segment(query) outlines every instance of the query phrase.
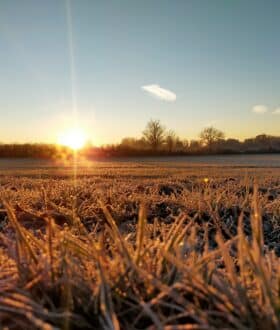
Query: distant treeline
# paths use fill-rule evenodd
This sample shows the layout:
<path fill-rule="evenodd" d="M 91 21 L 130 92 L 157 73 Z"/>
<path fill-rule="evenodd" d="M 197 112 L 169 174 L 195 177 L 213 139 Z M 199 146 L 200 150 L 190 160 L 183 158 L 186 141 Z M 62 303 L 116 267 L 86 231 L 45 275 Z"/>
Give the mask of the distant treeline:
<path fill-rule="evenodd" d="M 137 156 L 199 155 L 216 154 L 262 153 L 276 153 L 280 152 L 280 136 L 272 136 L 264 134 L 241 141 L 231 138 L 226 139 L 224 132 L 212 127 L 208 127 L 202 130 L 198 139 L 192 140 L 180 139 L 173 130 L 166 130 L 159 120 L 150 120 L 144 130 L 141 138 L 126 137 L 118 144 L 96 147 L 88 145 L 79 151 L 80 155 L 90 158 L 97 157 L 114 157 Z M 70 148 L 47 144 L 0 144 L 0 157 L 4 157 L 9 158 L 14 157 L 33 158 L 56 159 L 60 158 L 65 159 L 71 158 L 73 154 Z"/>
<path fill-rule="evenodd" d="M 247 139 L 241 142 L 237 139 L 230 138 L 226 139 L 224 132 L 212 127 L 208 127 L 202 130 L 198 139 L 193 140 L 181 139 L 177 136 L 175 132 L 171 130 L 166 130 L 159 120 L 150 120 L 143 133 L 141 138 L 127 137 L 122 139 L 121 144 L 104 146 L 98 149 L 87 150 L 88 155 L 100 154 L 110 156 L 135 156 L 174 155 L 196 155 L 219 154 L 257 153 L 276 153 L 280 152 L 280 136 L 271 136 L 264 134 L 259 135 L 253 138 Z"/>
<path fill-rule="evenodd" d="M 58 146 L 53 144 L 35 143 L 33 144 L 29 143 L 24 144 L 0 144 L 0 158 L 32 158 L 51 159 L 55 159 L 62 158 L 60 159 L 70 158 L 72 153 L 69 148 L 62 146 Z"/>

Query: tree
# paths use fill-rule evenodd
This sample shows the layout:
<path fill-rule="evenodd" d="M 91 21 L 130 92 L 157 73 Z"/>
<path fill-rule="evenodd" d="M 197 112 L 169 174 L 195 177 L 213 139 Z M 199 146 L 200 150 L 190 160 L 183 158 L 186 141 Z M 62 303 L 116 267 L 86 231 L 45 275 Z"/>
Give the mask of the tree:
<path fill-rule="evenodd" d="M 272 140 L 270 136 L 265 134 L 262 134 L 255 137 L 255 140 L 258 150 L 268 151 L 272 149 Z"/>
<path fill-rule="evenodd" d="M 173 152 L 175 147 L 176 147 L 177 139 L 176 135 L 174 131 L 170 130 L 167 134 L 165 140 L 166 145 L 167 149 L 168 152 L 171 153 Z"/>
<path fill-rule="evenodd" d="M 218 142 L 219 140 L 224 139 L 224 135 L 225 136 L 223 132 L 213 127 L 208 127 L 204 129 L 203 129 L 201 133 L 200 132 L 200 137 L 202 144 L 206 146 L 211 152 L 213 149 L 214 144 Z"/>
<path fill-rule="evenodd" d="M 191 140 L 188 147 L 190 152 L 196 153 L 201 149 L 201 145 L 200 141 L 196 140 Z"/>
<path fill-rule="evenodd" d="M 145 140 L 143 138 L 139 139 L 131 137 L 124 137 L 121 142 L 120 147 L 124 149 L 145 150 L 146 148 L 147 150 L 147 144 Z"/>
<path fill-rule="evenodd" d="M 185 151 L 187 151 L 190 146 L 190 142 L 186 139 L 182 140 L 184 141 L 180 141 L 181 143 L 181 148 Z"/>
<path fill-rule="evenodd" d="M 165 129 L 161 124 L 159 120 L 150 120 L 147 125 L 144 131 L 143 132 L 143 136 L 145 140 L 154 151 L 157 151 L 163 143 L 164 141 Z"/>
<path fill-rule="evenodd" d="M 232 138 L 228 138 L 224 143 L 223 147 L 223 151 L 236 152 L 240 152 L 242 149 L 242 145 L 240 141 L 236 139 Z"/>
<path fill-rule="evenodd" d="M 187 140 L 183 140 L 183 141 L 178 137 L 176 137 L 175 146 L 175 150 L 181 152 L 183 152 L 187 150 L 188 148 L 188 142 Z"/>
<path fill-rule="evenodd" d="M 137 142 L 137 139 L 132 137 L 126 137 L 124 138 L 123 138 L 121 142 L 121 146 L 130 148 L 134 148 Z"/>

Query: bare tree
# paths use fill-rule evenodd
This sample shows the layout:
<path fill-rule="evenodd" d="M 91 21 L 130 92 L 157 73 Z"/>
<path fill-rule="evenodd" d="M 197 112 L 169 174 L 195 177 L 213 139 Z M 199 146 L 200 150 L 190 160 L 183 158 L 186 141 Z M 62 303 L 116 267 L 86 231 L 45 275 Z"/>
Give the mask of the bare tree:
<path fill-rule="evenodd" d="M 143 136 L 152 149 L 152 150 L 157 151 L 163 143 L 164 141 L 165 129 L 161 124 L 159 120 L 150 120 L 147 125 L 144 131 L 143 132 Z"/>
<path fill-rule="evenodd" d="M 187 150 L 188 148 L 188 141 L 186 139 L 182 141 L 179 137 L 176 137 L 175 146 L 175 150 L 178 151 L 182 152 Z"/>
<path fill-rule="evenodd" d="M 165 140 L 166 146 L 169 153 L 172 153 L 173 152 L 175 147 L 176 147 L 176 144 L 178 139 L 174 131 L 170 130 L 167 134 Z"/>
<path fill-rule="evenodd" d="M 196 153 L 201 149 L 201 145 L 200 141 L 196 140 L 192 140 L 189 142 L 188 149 L 190 152 L 194 152 Z"/>
<path fill-rule="evenodd" d="M 203 129 L 201 133 L 200 134 L 200 138 L 203 145 L 207 146 L 207 147 L 211 152 L 213 149 L 213 147 L 215 143 L 222 139 L 224 139 L 224 135 L 225 136 L 223 132 L 213 127 L 208 127 L 204 129 Z"/>

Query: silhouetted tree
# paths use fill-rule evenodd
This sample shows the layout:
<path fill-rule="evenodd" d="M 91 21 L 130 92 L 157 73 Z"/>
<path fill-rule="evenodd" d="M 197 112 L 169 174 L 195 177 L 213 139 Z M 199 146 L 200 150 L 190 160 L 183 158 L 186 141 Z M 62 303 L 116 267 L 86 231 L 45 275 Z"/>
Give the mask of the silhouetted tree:
<path fill-rule="evenodd" d="M 153 149 L 151 150 L 157 151 L 162 145 L 164 141 L 165 129 L 161 124 L 159 120 L 150 120 L 147 125 L 144 131 L 143 132 L 143 136 L 148 145 Z"/>
<path fill-rule="evenodd" d="M 37 158 L 52 159 L 70 157 L 71 155 L 71 150 L 66 147 L 47 144 L 33 143 L 35 144 L 28 143 L 23 144 L 0 144 L 0 157 L 5 157 L 10 158 L 8 157 L 29 158 Z"/>
<path fill-rule="evenodd" d="M 176 151 L 179 152 L 183 152 L 187 151 L 188 147 L 188 142 L 187 140 L 183 140 L 183 141 L 178 137 L 176 137 L 175 148 Z"/>
<path fill-rule="evenodd" d="M 191 140 L 189 144 L 189 151 L 193 153 L 195 153 L 199 152 L 201 148 L 201 144 L 200 141 L 195 140 Z"/>
<path fill-rule="evenodd" d="M 213 127 L 207 127 L 201 131 L 200 136 L 199 134 L 202 144 L 205 145 L 211 152 L 213 149 L 213 147 L 215 143 L 224 138 L 224 136 L 225 136 L 223 132 Z"/>
<path fill-rule="evenodd" d="M 173 152 L 176 146 L 178 138 L 177 137 L 174 131 L 170 130 L 167 134 L 165 140 L 166 145 L 167 149 L 168 152 L 171 153 Z"/>
<path fill-rule="evenodd" d="M 139 150 L 143 150 L 147 149 L 147 144 L 144 138 L 139 139 L 130 137 L 126 137 L 122 139 L 120 146 L 123 149 Z"/>
<path fill-rule="evenodd" d="M 222 150 L 228 152 L 241 152 L 242 150 L 242 145 L 240 141 L 236 139 L 230 138 L 226 140 L 225 140 L 223 144 L 221 146 Z"/>
<path fill-rule="evenodd" d="M 190 145 L 190 142 L 186 139 L 182 140 L 184 141 L 180 141 L 182 146 L 182 149 L 186 151 L 187 151 Z"/>
<path fill-rule="evenodd" d="M 148 123 L 141 139 L 130 137 L 124 138 L 120 144 L 105 145 L 98 147 L 94 146 L 89 143 L 81 150 L 79 151 L 79 155 L 90 158 L 99 157 L 130 156 L 160 155 L 157 151 L 164 145 L 164 149 L 172 154 L 202 154 L 206 151 L 221 153 L 241 153 L 280 152 L 280 136 L 274 136 L 263 134 L 247 139 L 243 142 L 236 139 L 223 139 L 224 133 L 212 127 L 203 130 L 200 135 L 201 140 L 180 140 L 173 131 L 169 131 L 166 135 L 164 127 L 158 121 L 152 120 Z M 72 150 L 64 146 L 45 144 L 41 143 L 9 144 L 4 144 L 0 142 L 0 158 L 4 157 L 8 158 L 13 157 L 51 159 L 70 159 L 74 156 Z"/>
<path fill-rule="evenodd" d="M 280 147 L 280 137 L 275 136 L 271 136 L 264 134 L 260 134 L 262 135 L 259 135 L 254 138 L 245 139 L 244 143 L 243 141 L 244 150 L 248 152 L 257 152 L 261 151 L 264 152 L 279 151 Z"/>
<path fill-rule="evenodd" d="M 264 151 L 268 151 L 272 149 L 272 141 L 270 136 L 265 134 L 262 134 L 255 137 L 256 143 L 258 144 L 258 148 L 264 150 Z"/>
<path fill-rule="evenodd" d="M 127 137 L 123 138 L 120 145 L 123 147 L 128 148 L 135 148 L 137 143 L 137 139 L 135 138 L 130 137 Z"/>

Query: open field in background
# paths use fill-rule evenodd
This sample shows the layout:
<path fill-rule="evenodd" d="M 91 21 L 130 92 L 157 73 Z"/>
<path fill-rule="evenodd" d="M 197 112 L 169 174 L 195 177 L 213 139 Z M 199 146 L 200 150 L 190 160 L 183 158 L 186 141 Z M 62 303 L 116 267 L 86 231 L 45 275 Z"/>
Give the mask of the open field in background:
<path fill-rule="evenodd" d="M 172 156 L 168 157 L 164 156 L 158 157 L 124 157 L 109 159 L 111 158 L 95 160 L 79 160 L 79 165 L 84 168 L 107 167 L 117 167 L 123 164 L 127 164 L 129 168 L 132 163 L 140 165 L 149 165 L 147 164 L 155 165 L 155 163 L 164 164 L 164 167 L 177 166 L 183 167 L 206 166 L 227 166 L 234 167 L 238 166 L 253 167 L 280 167 L 280 154 L 247 154 L 243 155 L 219 155 L 197 156 Z M 48 169 L 69 167 L 69 162 L 63 162 L 61 159 L 56 161 L 52 160 L 25 158 L 0 158 L 0 171 L 11 169 L 13 170 L 18 169 Z"/>
<path fill-rule="evenodd" d="M 280 168 L 278 154 L 259 163 L 245 161 L 237 163 L 210 161 L 162 162 L 145 161 L 99 162 L 78 168 L 75 182 L 71 166 L 61 167 L 57 165 L 28 166 L 0 163 L 0 328 L 19 329 L 85 328 L 98 329 L 274 329 L 280 329 Z"/>

